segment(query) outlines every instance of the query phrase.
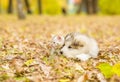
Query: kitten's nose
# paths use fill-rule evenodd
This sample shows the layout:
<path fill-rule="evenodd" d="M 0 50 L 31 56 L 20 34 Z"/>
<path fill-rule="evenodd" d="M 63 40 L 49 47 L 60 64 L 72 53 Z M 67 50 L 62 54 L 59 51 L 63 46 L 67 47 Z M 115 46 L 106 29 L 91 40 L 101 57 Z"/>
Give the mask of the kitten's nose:
<path fill-rule="evenodd" d="M 60 50 L 60 54 L 63 54 L 62 50 L 61 52 Z"/>

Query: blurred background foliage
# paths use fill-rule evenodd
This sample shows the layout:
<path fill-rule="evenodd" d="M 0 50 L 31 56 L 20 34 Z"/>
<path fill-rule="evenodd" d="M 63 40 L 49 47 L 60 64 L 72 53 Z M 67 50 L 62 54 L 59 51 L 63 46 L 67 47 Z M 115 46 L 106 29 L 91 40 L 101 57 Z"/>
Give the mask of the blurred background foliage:
<path fill-rule="evenodd" d="M 61 12 L 61 6 L 59 2 L 61 0 L 42 0 L 42 6 L 43 14 L 48 14 L 46 13 L 51 14 L 60 14 Z"/>
<path fill-rule="evenodd" d="M 100 12 L 104 14 L 120 14 L 120 0 L 99 0 L 99 4 Z"/>
<path fill-rule="evenodd" d="M 63 7 L 67 7 L 67 0 L 42 0 L 42 14 L 52 14 L 50 15 L 61 14 L 62 13 L 62 9 Z M 98 0 L 98 12 L 102 14 L 110 14 L 111 15 L 116 14 L 120 14 L 120 0 Z M 31 9 L 33 13 L 37 14 L 38 12 L 37 0 L 29 0 L 30 6 Z M 1 9 L 2 13 L 6 13 L 7 12 L 8 4 L 9 0 L 0 0 Z M 13 7 L 14 11 L 13 11 L 15 14 L 16 10 L 16 0 L 13 0 Z"/>

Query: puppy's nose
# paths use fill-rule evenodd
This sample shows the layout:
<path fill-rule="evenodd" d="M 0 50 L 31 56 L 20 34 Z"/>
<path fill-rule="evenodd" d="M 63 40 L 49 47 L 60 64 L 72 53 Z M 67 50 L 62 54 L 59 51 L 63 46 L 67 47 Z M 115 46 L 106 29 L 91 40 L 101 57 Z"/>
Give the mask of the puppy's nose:
<path fill-rule="evenodd" d="M 61 52 L 60 50 L 60 54 L 63 54 L 62 50 Z"/>

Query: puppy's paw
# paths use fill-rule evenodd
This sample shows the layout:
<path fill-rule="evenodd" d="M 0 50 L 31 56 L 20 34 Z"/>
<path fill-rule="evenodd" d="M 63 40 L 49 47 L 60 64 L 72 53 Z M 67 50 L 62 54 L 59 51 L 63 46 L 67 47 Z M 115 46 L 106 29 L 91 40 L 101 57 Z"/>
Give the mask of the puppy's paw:
<path fill-rule="evenodd" d="M 79 59 L 82 61 L 87 61 L 91 56 L 87 54 L 80 54 L 75 57 Z"/>

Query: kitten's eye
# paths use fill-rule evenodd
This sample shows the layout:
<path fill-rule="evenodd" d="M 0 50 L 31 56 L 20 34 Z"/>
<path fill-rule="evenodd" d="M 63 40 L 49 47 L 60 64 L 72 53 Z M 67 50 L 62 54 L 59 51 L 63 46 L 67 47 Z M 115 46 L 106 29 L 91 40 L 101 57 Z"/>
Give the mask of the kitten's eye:
<path fill-rule="evenodd" d="M 69 47 L 69 49 L 73 47 L 69 46 L 68 49 Z"/>

